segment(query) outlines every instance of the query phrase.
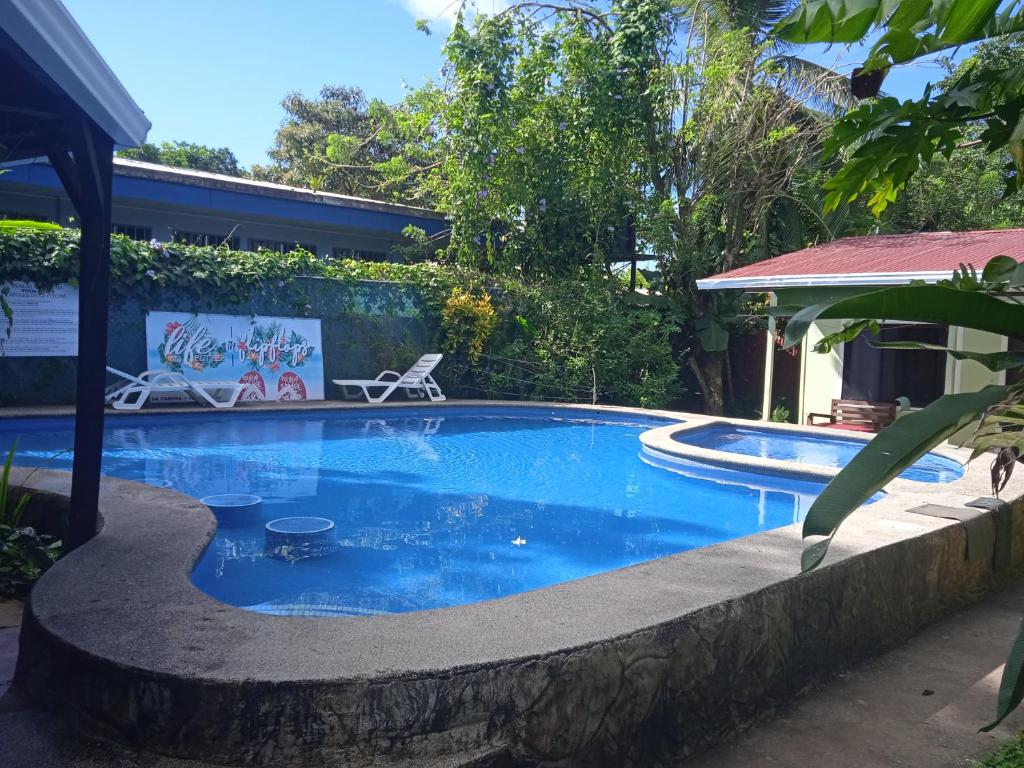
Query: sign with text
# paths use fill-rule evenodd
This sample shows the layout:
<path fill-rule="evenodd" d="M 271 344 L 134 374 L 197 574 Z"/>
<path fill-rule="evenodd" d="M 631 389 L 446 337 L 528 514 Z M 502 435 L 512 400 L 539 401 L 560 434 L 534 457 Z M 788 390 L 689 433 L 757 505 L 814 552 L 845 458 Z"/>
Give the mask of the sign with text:
<path fill-rule="evenodd" d="M 0 316 L 0 356 L 19 357 L 78 356 L 78 289 L 64 283 L 47 290 L 40 290 L 33 282 L 15 282 L 0 285 L 0 296 L 6 306 Z"/>
<path fill-rule="evenodd" d="M 252 400 L 324 400 L 324 381 L 320 319 L 291 318 L 150 311 L 147 315 L 146 328 L 148 368 L 180 372 L 188 378 L 203 381 L 237 381 L 248 386 L 239 399 Z"/>

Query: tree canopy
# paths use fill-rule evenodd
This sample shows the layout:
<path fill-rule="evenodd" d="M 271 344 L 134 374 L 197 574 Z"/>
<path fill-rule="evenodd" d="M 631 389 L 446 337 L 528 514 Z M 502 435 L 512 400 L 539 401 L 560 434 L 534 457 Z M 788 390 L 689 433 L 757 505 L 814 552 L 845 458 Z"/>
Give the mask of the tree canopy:
<path fill-rule="evenodd" d="M 418 184 L 418 171 L 433 162 L 431 151 L 431 110 L 433 95 L 430 87 L 416 91 L 395 108 L 378 99 L 368 100 L 360 87 L 324 86 L 317 97 L 308 98 L 297 92 L 288 93 L 281 103 L 286 114 L 269 152 L 270 164 L 253 166 L 252 173 L 255 178 L 307 188 L 363 197 L 410 202 L 426 202 L 426 189 Z"/>
<path fill-rule="evenodd" d="M 192 169 L 233 176 L 241 176 L 245 174 L 233 152 L 226 147 L 214 148 L 199 144 L 182 141 L 164 141 L 158 145 L 146 142 L 138 147 L 121 150 L 117 153 L 119 157 L 170 166 Z"/>
<path fill-rule="evenodd" d="M 1024 1 L 950 0 L 896 3 L 892 0 L 859 0 L 855 3 L 832 0 L 808 0 L 792 11 L 775 29 L 782 39 L 796 43 L 857 42 L 874 29 L 880 31 L 863 65 L 855 71 L 851 86 L 858 96 L 869 99 L 838 121 L 826 146 L 826 156 L 844 153 L 843 166 L 826 182 L 826 211 L 865 194 L 876 215 L 885 210 L 920 167 L 939 155 L 948 158 L 966 142 L 977 142 L 990 151 L 1007 150 L 1014 161 L 1007 168 L 1008 183 L 1018 190 L 1024 179 L 1024 69 L 1020 65 L 986 66 L 985 56 L 960 69 L 944 88 L 926 87 L 920 98 L 901 101 L 880 91 L 889 68 L 978 41 L 997 40 L 1024 31 Z"/>
<path fill-rule="evenodd" d="M 441 166 L 433 177 L 439 204 L 452 220 L 452 255 L 465 261 L 536 274 L 553 274 L 582 266 L 598 267 L 633 257 L 658 259 L 663 277 L 660 290 L 686 342 L 682 350 L 712 413 L 723 409 L 723 355 L 737 305 L 733 300 L 696 292 L 695 280 L 771 254 L 768 232 L 779 201 L 791 197 L 794 173 L 816 158 L 833 113 L 842 107 L 847 92 L 839 75 L 779 50 L 768 31 L 794 2 L 621 0 L 607 4 L 518 2 L 492 17 L 459 18 L 445 48 L 448 63 L 440 119 Z"/>

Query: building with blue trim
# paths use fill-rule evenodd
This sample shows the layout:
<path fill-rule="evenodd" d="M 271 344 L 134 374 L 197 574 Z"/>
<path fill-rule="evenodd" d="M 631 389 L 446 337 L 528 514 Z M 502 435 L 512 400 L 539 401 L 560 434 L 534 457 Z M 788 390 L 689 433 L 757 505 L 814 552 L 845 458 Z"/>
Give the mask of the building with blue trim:
<path fill-rule="evenodd" d="M 403 242 L 402 230 L 409 224 L 419 228 L 442 244 L 449 227 L 441 214 L 427 209 L 292 187 L 260 181 L 116 158 L 113 163 L 112 231 L 142 240 L 174 241 L 214 245 L 227 241 L 234 249 L 255 250 L 260 247 L 286 252 L 299 244 L 318 255 L 379 260 L 387 259 L 393 247 Z M 0 218 L 44 220 L 74 226 L 76 213 L 53 168 L 43 161 L 15 165 L 0 175 Z"/>

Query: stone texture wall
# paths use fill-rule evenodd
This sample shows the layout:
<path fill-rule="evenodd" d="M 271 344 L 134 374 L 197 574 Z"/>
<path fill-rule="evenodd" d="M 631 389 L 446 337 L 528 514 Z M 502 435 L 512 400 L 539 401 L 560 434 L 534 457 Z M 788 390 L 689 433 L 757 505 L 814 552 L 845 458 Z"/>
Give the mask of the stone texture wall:
<path fill-rule="evenodd" d="M 318 317 L 321 321 L 326 383 L 333 378 L 374 378 L 382 369 L 409 366 L 422 354 L 438 349 L 438 321 L 421 311 L 414 291 L 400 284 L 364 281 L 352 283 L 316 278 L 299 278 L 275 290 L 255 288 L 248 302 L 230 304 L 206 299 L 202 292 L 187 296 L 156 289 L 138 290 L 126 296 L 112 297 L 109 318 L 108 365 L 133 373 L 146 369 L 145 313 L 149 310 L 158 310 L 243 315 L 256 314 L 291 317 Z M 76 357 L 0 357 L 0 406 L 74 404 Z M 324 390 L 329 399 L 335 396 L 329 383 Z"/>
<path fill-rule="evenodd" d="M 22 637 L 17 680 L 40 702 L 63 711 L 81 730 L 151 751 L 233 765 L 289 766 L 508 765 L 554 768 L 616 766 L 674 766 L 681 759 L 733 735 L 855 663 L 898 644 L 948 612 L 974 600 L 1019 572 L 1024 561 L 1024 504 L 1015 505 L 1011 566 L 997 574 L 990 560 L 966 562 L 964 527 L 949 525 L 838 560 L 811 573 L 783 579 L 768 586 L 626 635 L 533 657 L 384 678 L 306 681 L 220 680 L 214 676 L 153 674 L 134 664 L 118 664 L 86 655 L 72 644 L 48 632 L 28 611 Z M 174 627 L 172 614 L 164 642 L 205 642 L 202 626 Z"/>

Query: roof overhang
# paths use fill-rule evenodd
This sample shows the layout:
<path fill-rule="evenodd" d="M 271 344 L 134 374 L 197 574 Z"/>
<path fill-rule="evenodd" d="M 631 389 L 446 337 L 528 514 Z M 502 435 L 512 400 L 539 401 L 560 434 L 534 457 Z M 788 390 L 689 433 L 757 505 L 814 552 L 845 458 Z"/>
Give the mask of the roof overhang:
<path fill-rule="evenodd" d="M 0 35 L 15 57 L 20 57 L 36 71 L 49 80 L 53 87 L 68 99 L 118 146 L 135 146 L 143 142 L 151 126 L 150 122 L 62 4 L 56 0 L 0 0 Z"/>
<path fill-rule="evenodd" d="M 702 290 L 740 289 L 768 291 L 775 289 L 806 287 L 834 287 L 838 286 L 861 287 L 905 285 L 915 281 L 934 283 L 950 277 L 950 271 L 929 271 L 927 272 L 901 272 L 875 273 L 748 276 L 725 278 L 710 277 L 697 280 L 697 287 Z"/>

